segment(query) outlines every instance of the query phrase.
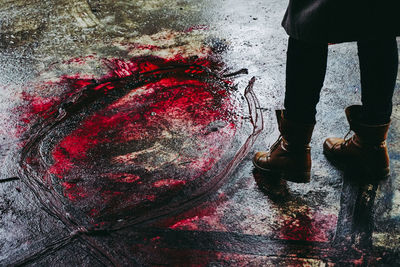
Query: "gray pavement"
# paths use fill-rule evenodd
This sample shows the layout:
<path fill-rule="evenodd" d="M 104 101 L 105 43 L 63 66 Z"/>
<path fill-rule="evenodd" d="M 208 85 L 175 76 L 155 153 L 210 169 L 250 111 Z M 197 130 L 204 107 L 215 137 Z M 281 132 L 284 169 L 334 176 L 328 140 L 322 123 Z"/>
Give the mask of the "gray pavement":
<path fill-rule="evenodd" d="M 391 177 L 378 185 L 361 185 L 350 182 L 362 174 L 337 171 L 322 155 L 322 143 L 327 136 L 344 136 L 348 130 L 343 109 L 348 105 L 360 103 L 360 81 L 355 43 L 336 44 L 329 47 L 328 71 L 318 108 L 317 123 L 312 141 L 312 181 L 308 185 L 267 181 L 253 172 L 251 158 L 254 151 L 265 149 L 274 142 L 278 135 L 273 111 L 283 105 L 287 35 L 279 25 L 288 1 L 266 0 L 244 2 L 238 0 L 178 1 L 43 0 L 43 1 L 0 0 L 0 265 L 96 266 L 99 265 L 133 265 L 133 266 L 177 265 L 177 266 L 334 266 L 339 265 L 400 266 L 400 145 L 397 141 L 400 134 L 400 74 L 394 95 L 394 109 L 388 143 L 391 159 Z M 207 159 L 214 164 L 200 163 L 207 167 L 201 182 L 171 180 L 173 177 L 152 183 L 161 188 L 167 182 L 171 185 L 190 184 L 190 189 L 177 188 L 182 191 L 153 191 L 132 183 L 129 186 L 151 191 L 156 196 L 136 193 L 135 199 L 113 200 L 115 210 L 99 209 L 107 215 L 93 215 L 93 221 L 87 221 L 88 204 L 96 204 L 99 197 L 86 202 L 74 201 L 71 196 L 82 196 L 57 180 L 66 173 L 53 171 L 58 162 L 54 157 L 63 134 L 79 136 L 89 126 L 109 127 L 103 124 L 88 124 L 83 116 L 98 112 L 98 106 L 118 98 L 117 104 L 134 99 L 134 91 L 129 94 L 132 98 L 110 93 L 91 103 L 85 112 L 80 111 L 58 127 L 58 133 L 45 134 L 39 145 L 32 145 L 32 140 L 46 132 L 50 116 L 38 116 L 52 107 L 58 112 L 70 110 L 61 105 L 69 102 L 64 96 L 73 89 L 72 82 L 94 79 L 96 87 L 111 72 L 109 62 L 116 59 L 134 64 L 140 59 L 148 59 L 146 70 L 159 63 L 150 56 L 176 61 L 166 67 L 168 70 L 182 63 L 181 59 L 210 57 L 221 65 L 225 74 L 248 68 L 248 75 L 234 76 L 232 87 L 239 89 L 229 101 L 239 101 L 234 136 L 225 125 L 216 121 L 215 144 L 209 143 L 208 139 L 194 139 L 185 133 L 183 124 L 165 130 L 154 144 L 144 143 L 148 157 L 130 158 L 133 166 L 139 158 L 145 170 L 155 174 L 147 179 L 155 179 L 165 170 L 177 177 L 195 177 L 198 165 L 188 165 L 183 160 L 178 169 L 161 169 L 160 172 L 153 171 L 161 166 L 166 166 L 175 162 L 175 156 L 184 150 L 188 157 L 202 145 L 211 151 Z M 264 128 L 253 145 L 251 114 L 248 114 L 244 90 L 253 75 L 256 79 L 253 90 L 258 99 L 257 112 L 263 111 Z M 102 160 L 114 152 L 107 143 L 93 153 L 93 163 L 89 169 L 78 173 L 86 177 L 102 177 L 105 168 Z M 31 183 L 30 176 L 50 177 L 52 185 Z M 159 195 L 164 203 L 156 209 L 151 201 Z M 43 188 L 54 189 L 55 194 L 40 193 Z M 251 148 L 239 149 L 250 138 Z M 76 85 L 74 97 L 85 90 Z M 49 203 L 56 202 L 59 210 L 49 208 Z M 112 222 L 111 227 L 103 227 L 103 221 Z M 117 179 L 136 179 L 134 175 Z M 223 175 L 226 165 L 233 166 Z M 118 151 L 125 151 L 123 145 L 118 145 Z M 76 169 L 85 165 L 74 162 Z M 232 158 L 242 159 L 237 165 Z M 175 112 L 170 117 L 179 120 Z M 128 143 L 136 148 L 138 144 Z"/>

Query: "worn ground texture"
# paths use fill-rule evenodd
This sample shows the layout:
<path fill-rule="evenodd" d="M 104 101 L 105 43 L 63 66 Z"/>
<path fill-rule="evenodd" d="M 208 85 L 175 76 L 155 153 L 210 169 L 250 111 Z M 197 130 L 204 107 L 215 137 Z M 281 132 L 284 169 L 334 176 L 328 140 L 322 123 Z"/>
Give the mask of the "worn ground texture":
<path fill-rule="evenodd" d="M 360 103 L 360 87 L 357 54 L 354 43 L 330 45 L 327 76 L 323 90 L 312 145 L 313 168 L 312 181 L 306 185 L 273 181 L 253 171 L 251 160 L 252 154 L 271 145 L 278 135 L 273 111 L 283 104 L 285 64 L 287 37 L 280 24 L 287 2 L 279 0 L 248 1 L 228 0 L 187 1 L 35 0 L 28 1 L 2 0 L 0 7 L 0 265 L 100 266 L 104 265 L 139 266 L 175 265 L 180 266 L 395 266 L 400 264 L 400 108 L 399 79 L 395 91 L 393 120 L 388 140 L 391 162 L 391 178 L 379 184 L 356 183 L 354 177 L 364 181 L 365 174 L 352 171 L 340 172 L 327 162 L 322 153 L 322 142 L 326 136 L 344 136 L 348 128 L 343 109 L 348 105 Z"/>

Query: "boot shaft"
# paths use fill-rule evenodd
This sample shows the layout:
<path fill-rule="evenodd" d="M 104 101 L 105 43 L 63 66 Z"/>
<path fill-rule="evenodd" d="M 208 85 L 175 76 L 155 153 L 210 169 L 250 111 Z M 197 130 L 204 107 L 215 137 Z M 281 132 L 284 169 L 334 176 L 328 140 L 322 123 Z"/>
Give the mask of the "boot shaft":
<path fill-rule="evenodd" d="M 314 124 L 306 124 L 292 121 L 288 120 L 284 117 L 284 113 L 283 110 L 277 110 L 276 115 L 278 122 L 279 130 L 286 144 L 294 148 L 308 147 L 311 140 L 314 127 Z"/>
<path fill-rule="evenodd" d="M 390 122 L 386 124 L 378 125 L 374 125 L 364 124 L 361 120 L 361 106 L 357 105 L 353 105 L 346 108 L 345 113 L 350 126 L 350 130 L 352 130 L 356 135 L 357 141 L 362 144 L 373 146 L 378 146 L 376 147 L 382 146 L 387 138 L 388 131 L 390 126 Z"/>

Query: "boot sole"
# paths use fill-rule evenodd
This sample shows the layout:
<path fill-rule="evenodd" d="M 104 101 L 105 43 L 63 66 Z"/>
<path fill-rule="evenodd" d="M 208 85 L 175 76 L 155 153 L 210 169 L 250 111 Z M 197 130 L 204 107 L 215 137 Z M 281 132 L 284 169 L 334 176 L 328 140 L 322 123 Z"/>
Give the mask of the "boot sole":
<path fill-rule="evenodd" d="M 257 164 L 253 159 L 253 164 L 255 168 L 264 174 L 273 176 L 275 178 L 279 178 L 288 181 L 298 183 L 306 183 L 310 182 L 311 178 L 311 172 L 298 172 L 282 170 L 276 171 L 277 170 L 266 169 L 261 167 L 257 165 Z"/>
<path fill-rule="evenodd" d="M 355 170 L 361 171 L 363 175 L 367 178 L 366 181 L 380 181 L 388 179 L 390 176 L 390 168 L 379 169 L 379 170 L 372 168 L 369 166 L 364 165 L 355 163 L 350 164 L 346 164 L 345 162 L 338 160 L 331 154 L 328 151 L 327 153 L 324 149 L 323 153 L 330 163 L 339 169 L 343 171 L 344 171 L 348 168 Z"/>

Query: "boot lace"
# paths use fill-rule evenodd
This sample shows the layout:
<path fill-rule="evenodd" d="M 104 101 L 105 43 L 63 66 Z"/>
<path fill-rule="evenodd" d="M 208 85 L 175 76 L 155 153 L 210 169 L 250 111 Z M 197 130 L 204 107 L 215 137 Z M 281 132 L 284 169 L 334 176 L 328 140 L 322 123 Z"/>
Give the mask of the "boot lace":
<path fill-rule="evenodd" d="M 352 130 L 350 129 L 347 133 L 344 138 L 344 142 L 341 143 L 341 147 L 346 146 L 347 146 L 347 145 L 352 139 L 353 138 L 348 136 L 351 134 Z"/>
<path fill-rule="evenodd" d="M 274 151 L 279 144 L 280 144 L 282 137 L 282 135 L 279 135 L 278 139 L 271 145 L 270 150 L 270 151 Z"/>

